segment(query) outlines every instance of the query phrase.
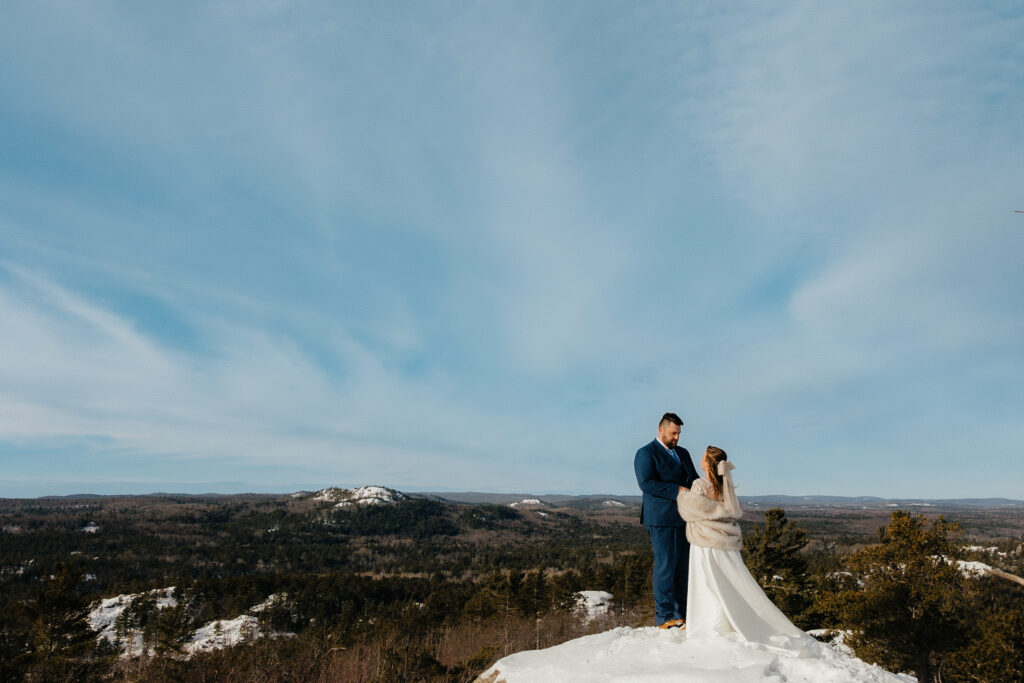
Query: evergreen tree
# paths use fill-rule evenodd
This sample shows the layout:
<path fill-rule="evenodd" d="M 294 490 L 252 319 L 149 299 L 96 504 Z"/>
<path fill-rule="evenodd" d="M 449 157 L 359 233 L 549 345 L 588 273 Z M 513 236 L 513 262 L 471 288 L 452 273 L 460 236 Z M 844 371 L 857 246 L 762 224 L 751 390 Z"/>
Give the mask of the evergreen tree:
<path fill-rule="evenodd" d="M 182 646 L 191 634 L 191 626 L 186 608 L 181 604 L 160 608 L 151 619 L 146 630 L 146 642 L 152 642 L 157 655 L 162 656 L 179 653 Z"/>
<path fill-rule="evenodd" d="M 124 642 L 129 642 L 135 632 L 145 633 L 153 617 L 157 611 L 157 597 L 148 591 L 136 596 L 128 603 L 116 618 L 114 624 L 116 636 Z"/>
<path fill-rule="evenodd" d="M 812 601 L 812 597 L 808 577 L 808 564 L 802 552 L 808 542 L 808 532 L 787 519 L 783 508 L 773 508 L 765 511 L 765 523 L 763 527 L 755 524 L 751 532 L 744 537 L 743 544 L 746 565 L 773 603 L 801 628 L 809 628 L 814 625 L 806 623 L 806 613 Z"/>
<path fill-rule="evenodd" d="M 1024 681 L 1024 609 L 1018 608 L 996 607 L 985 613 L 979 615 L 976 624 L 977 634 L 969 638 L 965 647 L 954 655 L 952 669 L 958 675 L 958 679 L 975 683 L 1003 683 L 1007 681 Z"/>
<path fill-rule="evenodd" d="M 59 655 L 68 656 L 81 656 L 90 648 L 94 634 L 87 624 L 88 604 L 76 590 L 83 576 L 83 571 L 58 562 L 54 567 L 53 574 L 42 589 L 38 591 L 28 607 L 33 619 L 30 633 L 34 652 L 43 659 Z"/>
<path fill-rule="evenodd" d="M 969 609 L 964 610 L 964 619 L 970 632 L 962 644 L 962 648 L 953 655 L 951 668 L 954 675 L 951 680 L 979 683 L 1001 683 L 1005 681 L 1024 681 L 1024 588 L 1001 577 L 983 574 L 971 579 L 974 586 L 970 596 L 974 598 Z"/>
<path fill-rule="evenodd" d="M 578 572 L 571 570 L 559 575 L 553 576 L 550 581 L 551 600 L 556 609 L 571 609 L 577 604 L 578 592 L 587 588 Z"/>
<path fill-rule="evenodd" d="M 476 590 L 465 603 L 462 610 L 462 617 L 474 621 L 481 621 L 497 614 L 506 614 L 509 600 L 507 578 L 498 571 L 492 571 L 484 580 L 480 582 Z"/>
<path fill-rule="evenodd" d="M 23 677 L 26 660 L 29 656 L 28 644 L 26 634 L 28 625 L 21 623 L 19 611 L 13 611 L 13 614 L 0 614 L 0 681 L 10 681 L 19 680 Z"/>
<path fill-rule="evenodd" d="M 86 619 L 90 605 L 77 590 L 84 574 L 80 569 L 59 562 L 54 565 L 53 572 L 42 588 L 38 590 L 26 607 L 31 623 L 29 638 L 31 647 L 29 677 L 45 680 L 92 680 L 102 662 L 88 661 L 88 656 L 95 646 L 95 634 L 90 628 Z"/>
<path fill-rule="evenodd" d="M 517 594 L 515 598 L 515 604 L 517 609 L 523 616 L 531 618 L 539 618 L 548 610 L 550 597 L 547 584 L 545 571 L 541 568 L 525 573 Z"/>
<path fill-rule="evenodd" d="M 858 657 L 895 671 L 913 671 L 920 683 L 938 683 L 951 653 L 963 643 L 966 633 L 962 612 L 971 586 L 956 564 L 948 561 L 958 550 L 949 536 L 959 528 L 940 517 L 931 523 L 923 516 L 897 510 L 891 513 L 889 524 L 879 530 L 878 543 L 846 557 L 843 563 L 849 574 L 839 592 L 820 595 L 823 610 L 835 617 L 835 627 L 848 632 L 845 641 Z"/>

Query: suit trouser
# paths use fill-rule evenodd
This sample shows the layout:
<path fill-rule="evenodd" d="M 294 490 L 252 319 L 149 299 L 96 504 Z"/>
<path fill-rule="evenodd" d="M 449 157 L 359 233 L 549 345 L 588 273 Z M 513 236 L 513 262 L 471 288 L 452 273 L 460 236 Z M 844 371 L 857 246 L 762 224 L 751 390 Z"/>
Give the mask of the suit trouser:
<path fill-rule="evenodd" d="M 653 587 L 656 615 L 656 621 L 658 625 L 673 619 L 685 619 L 686 613 L 689 555 L 690 546 L 685 535 L 685 527 L 647 526 L 653 549 Z"/>

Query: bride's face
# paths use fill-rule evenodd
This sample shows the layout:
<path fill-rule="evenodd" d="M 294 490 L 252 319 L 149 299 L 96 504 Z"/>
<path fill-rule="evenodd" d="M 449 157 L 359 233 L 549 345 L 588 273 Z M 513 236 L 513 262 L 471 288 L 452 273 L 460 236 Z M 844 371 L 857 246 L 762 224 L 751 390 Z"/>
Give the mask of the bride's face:
<path fill-rule="evenodd" d="M 711 476 L 711 472 L 708 458 L 706 457 L 702 459 L 702 469 L 707 477 L 710 478 Z"/>

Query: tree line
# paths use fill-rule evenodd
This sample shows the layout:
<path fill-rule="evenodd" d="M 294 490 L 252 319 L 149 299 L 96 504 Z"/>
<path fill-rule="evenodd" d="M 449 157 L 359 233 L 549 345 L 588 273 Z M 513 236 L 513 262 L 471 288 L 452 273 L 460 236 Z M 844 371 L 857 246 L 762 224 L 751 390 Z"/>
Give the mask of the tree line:
<path fill-rule="evenodd" d="M 0 611 L 0 680 L 52 680 L 469 681 L 500 657 L 522 649 L 545 647 L 613 626 L 645 626 L 651 624 L 650 549 L 640 524 L 558 512 L 538 522 L 504 506 L 465 506 L 413 499 L 390 507 L 291 511 L 260 504 L 235 505 L 226 516 L 220 509 L 172 510 L 163 526 L 141 516 L 104 520 L 96 537 L 75 532 L 81 519 L 54 530 L 43 525 L 37 531 L 77 549 L 50 549 L 49 564 L 26 562 L 39 539 L 3 535 L 5 563 L 14 560 L 24 571 L 3 577 Z M 841 554 L 825 552 L 779 508 L 766 511 L 763 523 L 745 524 L 744 560 L 771 599 L 801 628 L 826 628 L 862 658 L 894 671 L 913 672 L 921 682 L 1024 680 L 1024 587 L 993 576 L 970 576 L 957 561 L 970 557 L 957 524 L 896 510 L 874 537 Z M 155 599 L 142 595 L 122 612 L 114 628 L 121 639 L 141 632 L 148 654 L 125 661 L 115 645 L 97 641 L 84 618 L 99 595 L 141 591 L 175 584 L 177 606 L 158 609 Z M 214 620 L 238 616 L 271 595 L 278 597 L 256 615 L 262 633 L 284 634 L 186 658 L 182 648 L 193 630 Z M 576 595 L 580 590 L 605 590 L 616 596 L 613 611 L 590 622 L 580 614 Z M 1020 541 L 1006 540 L 1000 562 L 1004 570 L 1021 575 L 1024 564 Z M 90 578 L 90 574 L 123 571 L 130 577 Z M 132 524 L 144 524 L 147 532 L 131 536 Z"/>

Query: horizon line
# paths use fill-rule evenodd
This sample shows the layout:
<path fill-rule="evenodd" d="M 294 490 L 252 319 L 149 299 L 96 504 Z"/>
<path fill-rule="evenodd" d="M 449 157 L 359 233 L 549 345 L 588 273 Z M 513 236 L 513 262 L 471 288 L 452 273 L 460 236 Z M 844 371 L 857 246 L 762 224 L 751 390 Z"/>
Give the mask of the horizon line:
<path fill-rule="evenodd" d="M 180 496 L 189 497 L 224 497 L 254 495 L 259 496 L 291 496 L 304 493 L 311 494 L 331 488 L 354 490 L 360 487 L 327 486 L 319 488 L 301 488 L 291 491 L 264 491 L 254 490 L 227 492 L 212 490 L 191 493 L 183 491 L 153 491 L 142 493 L 102 493 L 80 492 L 65 494 L 46 494 L 35 496 L 18 496 L 0 495 L 0 500 L 28 500 L 107 498 L 135 498 Z M 1000 496 L 920 497 L 830 494 L 794 494 L 773 493 L 769 494 L 740 495 L 739 498 L 755 501 L 759 499 L 783 499 L 797 501 L 801 500 L 830 499 L 885 502 L 896 501 L 929 503 L 967 501 L 1001 501 L 1024 505 L 1024 500 Z M 624 494 L 599 492 L 589 493 L 493 491 L 472 489 L 454 490 L 399 488 L 372 484 L 364 486 L 379 486 L 404 493 L 439 496 L 452 495 L 465 495 L 523 497 L 541 498 L 546 497 L 575 498 L 642 498 L 641 492 Z"/>

